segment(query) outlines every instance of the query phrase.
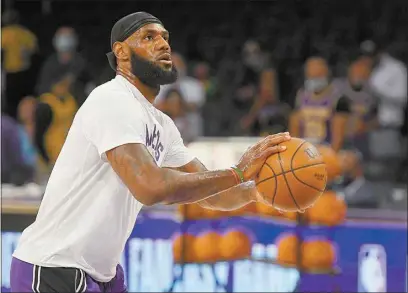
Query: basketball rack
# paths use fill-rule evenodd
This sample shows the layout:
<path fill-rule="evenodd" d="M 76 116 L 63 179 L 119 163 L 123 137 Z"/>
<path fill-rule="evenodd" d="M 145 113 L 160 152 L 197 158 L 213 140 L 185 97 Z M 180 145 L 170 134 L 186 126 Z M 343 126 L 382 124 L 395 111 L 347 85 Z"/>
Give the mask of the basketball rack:
<path fill-rule="evenodd" d="M 261 258 L 251 257 L 232 260 L 224 260 L 220 259 L 215 262 L 190 262 L 184 261 L 185 254 L 182 253 L 181 262 L 175 262 L 174 265 L 178 265 L 180 269 L 178 274 L 173 276 L 173 281 L 171 287 L 165 292 L 174 292 L 174 288 L 177 282 L 183 279 L 184 275 L 185 266 L 189 265 L 210 266 L 211 270 L 214 274 L 217 287 L 224 288 L 225 292 L 233 292 L 230 286 L 221 284 L 216 278 L 215 265 L 222 263 L 229 263 L 229 275 L 233 274 L 233 263 L 240 261 L 251 261 L 256 263 L 260 263 L 278 266 L 282 268 L 297 270 L 300 276 L 294 292 L 299 292 L 303 274 L 314 275 L 326 275 L 331 277 L 333 281 L 333 288 L 332 292 L 341 292 L 340 286 L 339 286 L 334 278 L 342 273 L 341 268 L 337 266 L 331 268 L 321 269 L 316 269 L 304 268 L 301 263 L 302 257 L 303 257 L 301 248 L 303 241 L 303 236 L 301 232 L 305 227 L 309 226 L 302 213 L 297 213 L 295 224 L 295 233 L 298 239 L 297 252 L 297 264 L 285 264 L 269 258 Z M 182 235 L 187 231 L 188 222 L 183 215 L 181 219 L 181 227 L 180 231 Z M 182 250 L 183 252 L 186 245 L 185 238 L 182 238 Z M 328 240 L 333 241 L 333 234 L 329 232 L 327 236 Z M 328 230 L 333 231 L 333 228 Z"/>

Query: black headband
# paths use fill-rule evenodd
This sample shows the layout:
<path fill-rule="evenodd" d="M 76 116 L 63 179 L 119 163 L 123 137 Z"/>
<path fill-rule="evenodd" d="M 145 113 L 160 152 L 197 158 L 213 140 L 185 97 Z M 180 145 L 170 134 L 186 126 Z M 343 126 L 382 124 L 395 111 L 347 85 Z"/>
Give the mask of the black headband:
<path fill-rule="evenodd" d="M 122 42 L 131 36 L 135 32 L 142 27 L 148 24 L 153 23 L 157 23 L 163 25 L 161 21 L 157 18 L 150 14 L 145 12 L 137 12 L 126 16 L 116 22 L 112 29 L 111 34 L 111 50 L 115 42 Z M 110 65 L 113 70 L 116 71 L 117 62 L 115 54 L 112 51 L 106 54 Z"/>

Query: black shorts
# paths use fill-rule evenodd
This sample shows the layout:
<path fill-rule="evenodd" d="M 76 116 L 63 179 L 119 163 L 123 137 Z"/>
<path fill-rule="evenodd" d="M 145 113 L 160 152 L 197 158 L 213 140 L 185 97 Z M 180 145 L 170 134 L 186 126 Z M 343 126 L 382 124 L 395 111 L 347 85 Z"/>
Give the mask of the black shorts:
<path fill-rule="evenodd" d="M 44 267 L 35 265 L 13 258 L 11 266 L 11 274 L 10 278 L 11 286 L 11 292 L 127 292 L 124 280 L 124 273 L 122 268 L 119 264 L 117 267 L 116 276 L 110 281 L 105 283 L 96 281 L 84 272 L 83 270 L 75 268 L 53 267 Z"/>

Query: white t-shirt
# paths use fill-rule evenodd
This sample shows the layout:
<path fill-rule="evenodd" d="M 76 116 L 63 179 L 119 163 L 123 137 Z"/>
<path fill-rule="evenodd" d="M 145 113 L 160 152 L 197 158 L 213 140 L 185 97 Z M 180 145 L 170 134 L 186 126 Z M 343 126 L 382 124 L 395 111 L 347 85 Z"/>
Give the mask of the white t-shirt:
<path fill-rule="evenodd" d="M 394 127 L 401 127 L 404 121 L 404 108 L 407 103 L 407 69 L 404 63 L 394 58 L 387 54 L 383 54 L 377 67 L 373 70 L 369 82 L 371 89 L 380 99 L 380 103 L 378 109 L 378 117 L 380 125 Z"/>
<path fill-rule="evenodd" d="M 105 152 L 118 146 L 130 143 L 140 143 L 146 146 L 158 165 L 162 167 L 178 167 L 189 163 L 193 158 L 184 145 L 180 134 L 172 120 L 149 103 L 136 88 L 119 74 L 116 78 L 96 88 L 78 111 L 51 175 L 35 222 L 23 232 L 14 256 L 26 262 L 45 267 L 73 267 L 82 269 L 97 281 L 107 282 L 113 278 L 126 242 L 132 231 L 138 214 L 142 207 L 141 203 L 136 200 L 112 168 L 106 158 Z"/>

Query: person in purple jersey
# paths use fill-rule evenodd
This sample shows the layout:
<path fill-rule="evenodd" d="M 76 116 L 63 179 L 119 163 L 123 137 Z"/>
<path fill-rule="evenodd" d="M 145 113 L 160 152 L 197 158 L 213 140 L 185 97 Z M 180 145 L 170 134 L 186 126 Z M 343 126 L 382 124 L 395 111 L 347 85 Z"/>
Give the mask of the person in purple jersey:
<path fill-rule="evenodd" d="M 291 115 L 289 125 L 289 131 L 292 136 L 303 138 L 317 145 L 322 144 L 329 145 L 339 154 L 344 174 L 351 174 L 353 169 L 358 163 L 358 157 L 355 152 L 347 150 L 347 129 L 351 111 L 351 104 L 350 100 L 339 88 L 331 77 L 330 70 L 326 60 L 321 57 L 311 57 L 306 61 L 305 68 L 305 79 L 304 86 L 297 92 L 295 108 Z"/>
<path fill-rule="evenodd" d="M 192 155 L 185 145 L 173 120 L 152 105 L 162 85 L 176 82 L 177 71 L 172 62 L 169 34 L 159 19 L 145 12 L 137 12 L 124 17 L 113 26 L 111 34 L 111 51 L 108 55 L 109 64 L 116 73 L 115 78 L 97 87 L 78 110 L 50 176 L 35 222 L 25 229 L 14 252 L 11 267 L 11 291 L 16 292 L 126 292 L 123 270 L 119 263 L 126 243 L 133 229 L 139 212 L 144 205 L 198 203 L 204 208 L 220 210 L 235 210 L 253 201 L 270 202 L 257 192 L 254 180 L 269 156 L 285 150 L 281 143 L 290 140 L 290 134 L 284 133 L 268 136 L 247 150 L 236 165 L 222 170 L 208 171 L 202 163 Z"/>
<path fill-rule="evenodd" d="M 293 136 L 304 138 L 316 144 L 329 144 L 335 151 L 339 151 L 343 148 L 346 136 L 346 130 L 347 122 L 350 112 L 350 102 L 348 98 L 343 95 L 333 83 L 330 77 L 330 72 L 329 67 L 325 59 L 321 57 L 311 57 L 306 61 L 305 68 L 305 80 L 304 87 L 299 90 L 297 94 L 295 108 L 291 116 L 289 130 Z"/>

